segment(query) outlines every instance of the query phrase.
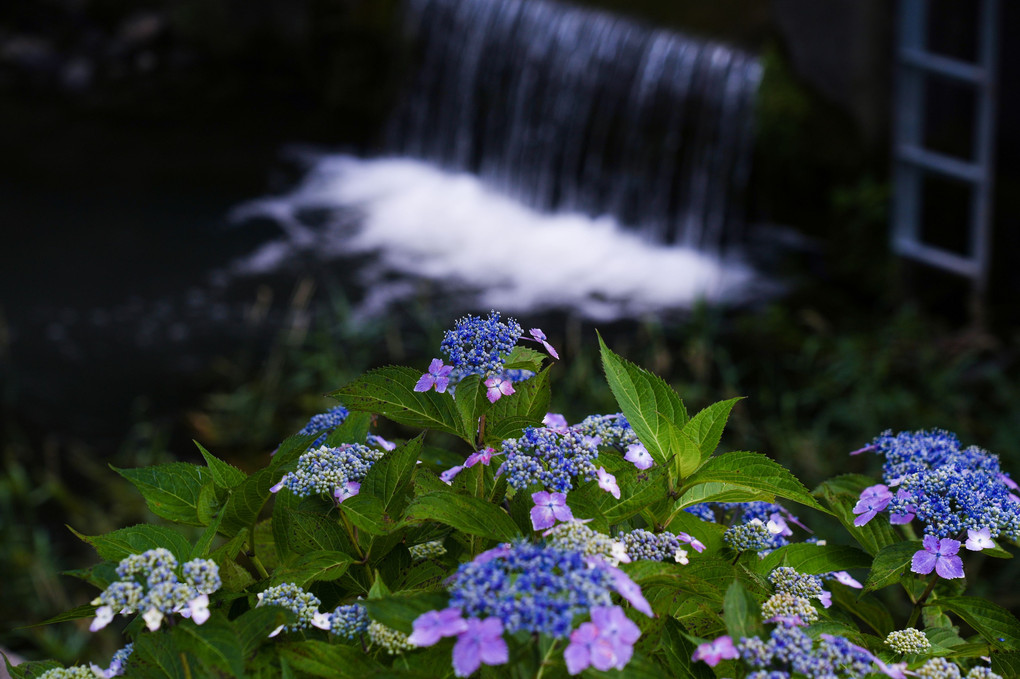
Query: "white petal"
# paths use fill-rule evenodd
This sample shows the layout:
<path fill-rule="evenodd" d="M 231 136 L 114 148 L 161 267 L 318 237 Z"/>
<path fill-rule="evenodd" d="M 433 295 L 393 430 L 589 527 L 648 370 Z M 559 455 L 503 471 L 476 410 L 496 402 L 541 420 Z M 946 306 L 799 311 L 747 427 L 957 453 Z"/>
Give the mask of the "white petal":
<path fill-rule="evenodd" d="M 90 631 L 95 632 L 105 627 L 112 621 L 114 614 L 111 606 L 108 605 L 99 607 L 95 612 L 96 616 L 90 626 Z"/>
<path fill-rule="evenodd" d="M 163 614 L 155 608 L 149 608 L 142 617 L 145 621 L 147 626 L 150 631 L 155 631 L 159 628 L 163 618 Z"/>
<path fill-rule="evenodd" d="M 329 630 L 331 626 L 329 614 L 318 612 L 313 615 L 311 623 L 313 626 L 323 630 Z"/>

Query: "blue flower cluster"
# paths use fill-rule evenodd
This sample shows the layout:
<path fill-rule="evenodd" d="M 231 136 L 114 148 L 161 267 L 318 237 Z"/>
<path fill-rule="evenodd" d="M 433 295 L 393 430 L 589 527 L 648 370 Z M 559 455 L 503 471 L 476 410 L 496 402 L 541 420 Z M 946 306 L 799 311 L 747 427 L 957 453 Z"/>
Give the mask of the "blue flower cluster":
<path fill-rule="evenodd" d="M 370 622 L 367 610 L 362 604 L 352 604 L 337 607 L 329 617 L 331 634 L 352 639 L 368 630 Z"/>
<path fill-rule="evenodd" d="M 118 612 L 125 615 L 141 611 L 150 630 L 157 629 L 165 616 L 176 613 L 195 618 L 195 623 L 202 624 L 208 617 L 208 595 L 221 588 L 221 580 L 216 562 L 205 559 L 195 559 L 179 567 L 178 561 L 168 549 L 156 548 L 143 553 L 130 555 L 121 560 L 116 570 L 119 580 L 113 582 L 91 603 L 98 607 L 90 630 L 95 631 L 106 626 Z"/>
<path fill-rule="evenodd" d="M 766 642 L 756 637 L 742 639 L 738 646 L 742 658 L 747 665 L 758 670 L 747 675 L 749 679 L 788 679 L 794 674 L 814 679 L 832 679 L 840 676 L 855 679 L 862 679 L 876 670 L 873 665 L 874 657 L 869 651 L 853 644 L 843 637 L 822 634 L 816 642 L 798 626 L 777 625 Z"/>
<path fill-rule="evenodd" d="M 626 533 L 620 532 L 618 536 L 624 543 L 627 554 L 634 560 L 673 561 L 677 553 L 681 548 L 681 542 L 676 535 L 666 532 L 656 534 L 644 529 L 636 529 Z"/>
<path fill-rule="evenodd" d="M 956 435 L 942 430 L 895 433 L 886 431 L 863 450 L 873 451 L 885 457 L 883 471 L 884 483 L 897 489 L 887 507 L 896 523 L 906 523 L 915 518 L 922 524 L 925 534 L 940 538 L 954 538 L 969 530 L 990 529 L 990 538 L 1005 535 L 1014 540 L 1020 538 L 1020 502 L 1011 492 L 1017 485 L 1001 470 L 998 456 L 977 447 L 961 448 Z"/>
<path fill-rule="evenodd" d="M 519 490 L 532 485 L 540 485 L 552 492 L 566 492 L 573 488 L 573 477 L 579 477 L 587 481 L 597 476 L 594 461 L 598 456 L 597 444 L 591 439 L 575 431 L 569 430 L 565 433 L 542 427 L 527 427 L 519 439 L 508 439 L 503 442 L 501 451 L 506 457 L 501 470 L 506 473 L 509 485 Z"/>
<path fill-rule="evenodd" d="M 612 446 L 624 451 L 628 446 L 640 443 L 637 436 L 631 426 L 622 413 L 607 415 L 590 415 L 580 423 L 570 428 L 584 436 L 600 439 L 600 446 Z"/>
<path fill-rule="evenodd" d="M 520 324 L 512 318 L 502 323 L 499 311 L 491 311 L 487 319 L 469 315 L 458 319 L 453 329 L 446 332 L 440 348 L 446 354 L 454 368 L 454 373 L 462 377 L 469 374 L 490 375 L 502 373 L 506 355 L 510 354 L 523 333 Z"/>
<path fill-rule="evenodd" d="M 326 412 L 315 415 L 308 422 L 298 433 L 298 435 L 308 435 L 322 432 L 320 436 L 314 440 L 308 449 L 317 448 L 324 444 L 329 434 L 336 428 L 343 424 L 349 414 L 348 410 L 342 405 L 337 405 Z"/>
<path fill-rule="evenodd" d="M 281 488 L 288 488 L 294 494 L 302 497 L 317 494 L 333 496 L 335 492 L 350 482 L 360 482 L 374 463 L 383 457 L 384 451 L 361 444 L 345 444 L 334 448 L 324 446 L 307 452 L 301 455 L 295 470 L 286 474 L 274 488 L 274 493 Z"/>
<path fill-rule="evenodd" d="M 273 605 L 282 607 L 291 611 L 296 615 L 296 620 L 292 625 L 282 626 L 273 632 L 270 636 L 274 636 L 283 630 L 292 631 L 302 630 L 314 625 L 321 628 L 330 628 L 330 621 L 322 616 L 318 609 L 321 602 L 315 595 L 302 589 L 293 583 L 285 583 L 270 587 L 257 595 L 258 600 L 256 607 Z"/>
<path fill-rule="evenodd" d="M 524 543 L 505 545 L 478 556 L 474 561 L 461 565 L 453 578 L 449 606 L 462 610 L 466 617 L 483 619 L 494 616 L 501 620 L 506 631 L 511 633 L 521 630 L 562 638 L 570 634 L 574 617 L 588 612 L 594 606 L 610 606 L 613 577 L 608 569 L 594 564 L 580 552 Z"/>
<path fill-rule="evenodd" d="M 738 551 L 749 550 L 768 552 L 791 543 L 786 537 L 793 535 L 787 521 L 797 523 L 797 518 L 780 505 L 761 501 L 749 502 L 722 503 L 718 502 L 703 503 L 686 508 L 686 511 L 705 521 L 727 523 L 730 527 L 723 536 L 729 545 Z"/>

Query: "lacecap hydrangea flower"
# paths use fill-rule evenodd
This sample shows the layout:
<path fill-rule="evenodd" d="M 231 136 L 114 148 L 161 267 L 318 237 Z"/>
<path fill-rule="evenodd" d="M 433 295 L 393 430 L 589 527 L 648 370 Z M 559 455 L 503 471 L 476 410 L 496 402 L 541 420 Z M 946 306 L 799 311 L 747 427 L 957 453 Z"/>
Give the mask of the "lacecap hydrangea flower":
<path fill-rule="evenodd" d="M 501 449 L 505 459 L 500 471 L 506 474 L 508 485 L 521 491 L 531 485 L 539 485 L 551 492 L 565 493 L 573 488 L 575 477 L 588 482 L 598 476 L 594 462 L 598 456 L 598 445 L 592 438 L 570 430 L 564 433 L 545 427 L 527 427 L 519 439 L 508 439 L 503 442 Z"/>
<path fill-rule="evenodd" d="M 651 616 L 652 611 L 637 585 L 622 571 L 600 556 L 586 555 L 582 550 L 522 543 L 504 544 L 480 554 L 472 561 L 462 565 L 451 579 L 449 607 L 442 611 L 427 612 L 416 619 L 409 642 L 419 646 L 428 646 L 447 636 L 456 636 L 453 663 L 457 676 L 469 675 L 481 664 L 502 664 L 508 658 L 503 633 L 525 632 L 543 634 L 555 638 L 570 638 L 566 659 L 572 674 L 588 666 L 622 667 L 629 661 L 636 636 L 622 609 L 612 603 L 612 595 L 617 593 L 642 613 Z M 592 621 L 575 628 L 574 621 L 589 615 Z"/>
<path fill-rule="evenodd" d="M 286 488 L 296 495 L 303 497 L 316 494 L 329 496 L 340 502 L 349 497 L 357 494 L 360 488 L 360 482 L 374 463 L 383 457 L 385 451 L 362 444 L 346 444 L 336 447 L 322 446 L 316 449 L 308 451 L 300 456 L 295 470 L 284 475 L 279 482 L 269 489 L 274 493 Z"/>
<path fill-rule="evenodd" d="M 91 604 L 97 606 L 96 616 L 90 626 L 91 631 L 102 629 L 118 614 L 127 615 L 140 612 L 148 628 L 153 631 L 159 628 L 165 616 L 178 613 L 200 625 L 209 618 L 209 595 L 221 588 L 221 581 L 217 565 L 211 560 L 195 559 L 180 566 L 172 553 L 161 547 L 129 556 L 120 561 L 116 572 L 120 579 L 110 584 Z"/>
<path fill-rule="evenodd" d="M 302 589 L 294 583 L 283 583 L 279 585 L 272 586 L 257 594 L 257 607 L 273 605 L 282 607 L 294 613 L 296 617 L 295 623 L 288 625 L 281 625 L 271 632 L 269 636 L 273 637 L 284 631 L 299 631 L 312 626 L 325 630 L 331 630 L 332 622 L 329 615 L 321 613 L 319 609 L 321 602 L 315 595 Z"/>

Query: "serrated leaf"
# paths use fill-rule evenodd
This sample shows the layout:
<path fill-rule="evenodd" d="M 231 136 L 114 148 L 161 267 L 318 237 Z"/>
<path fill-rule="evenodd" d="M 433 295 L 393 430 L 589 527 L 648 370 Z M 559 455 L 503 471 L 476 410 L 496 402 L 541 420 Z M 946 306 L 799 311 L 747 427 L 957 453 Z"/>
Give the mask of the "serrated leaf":
<path fill-rule="evenodd" d="M 689 507 L 707 502 L 739 502 L 762 501 L 774 501 L 775 495 L 763 491 L 721 482 L 706 482 L 691 487 L 682 493 L 674 505 L 673 510 L 674 515 Z"/>
<path fill-rule="evenodd" d="M 167 636 L 163 634 L 141 634 L 135 639 L 131 658 L 133 662 L 140 662 L 148 671 L 145 676 L 167 677 L 169 679 L 191 679 L 191 673 L 184 670 L 183 661 L 194 657 L 176 650 L 173 645 L 167 642 Z"/>
<path fill-rule="evenodd" d="M 23 662 L 17 665 L 12 665 L 5 653 L 0 653 L 4 656 L 5 666 L 12 679 L 37 679 L 50 670 L 64 667 L 61 664 L 53 660 Z"/>
<path fill-rule="evenodd" d="M 371 618 L 387 626 L 407 634 L 412 632 L 413 622 L 419 615 L 432 610 L 440 610 L 446 608 L 449 598 L 448 594 L 441 592 L 430 592 L 409 595 L 403 594 L 382 596 L 378 598 L 371 598 L 361 602 L 367 609 Z"/>
<path fill-rule="evenodd" d="M 47 619 L 41 622 L 19 628 L 20 629 L 43 626 L 57 623 L 94 617 L 95 611 L 97 607 L 89 604 L 85 604 Z"/>
<path fill-rule="evenodd" d="M 663 630 L 660 649 L 665 657 L 673 676 L 677 679 L 715 679 L 715 675 L 705 662 L 693 662 L 692 657 L 698 646 L 689 640 L 679 622 L 671 618 L 666 620 Z"/>
<path fill-rule="evenodd" d="M 454 401 L 460 417 L 460 436 L 466 440 L 476 440 L 479 417 L 488 411 L 490 404 L 486 396 L 486 389 L 482 384 L 480 375 L 472 374 L 457 382 Z"/>
<path fill-rule="evenodd" d="M 511 417 L 524 417 L 529 419 L 537 426 L 541 425 L 542 420 L 548 411 L 551 395 L 549 383 L 549 367 L 527 380 L 514 383 L 515 393 L 509 396 L 504 396 L 490 406 L 486 419 L 495 424 L 504 419 Z"/>
<path fill-rule="evenodd" d="M 244 472 L 212 455 L 197 441 L 193 441 L 201 453 L 207 464 L 207 468 L 217 486 L 224 489 L 230 489 L 242 482 L 248 477 Z"/>
<path fill-rule="evenodd" d="M 293 613 L 279 607 L 273 606 L 271 607 L 256 607 L 247 611 L 235 619 L 232 623 L 236 631 L 243 655 L 247 657 L 264 641 L 273 630 L 282 625 L 293 623 L 296 617 Z"/>
<path fill-rule="evenodd" d="M 382 500 L 373 496 L 359 494 L 348 498 L 340 506 L 341 510 L 355 526 L 371 535 L 384 535 L 397 526 L 396 522 L 386 514 Z"/>
<path fill-rule="evenodd" d="M 173 462 L 168 464 L 132 469 L 111 468 L 132 483 L 143 496 L 150 510 L 156 515 L 174 522 L 196 525 L 205 525 L 200 521 L 198 508 L 201 489 L 207 483 L 212 481 L 212 476 L 208 470 L 193 464 L 182 462 Z"/>
<path fill-rule="evenodd" d="M 670 435 L 668 424 L 681 428 L 687 421 L 687 412 L 680 398 L 672 388 L 657 376 L 620 357 L 610 350 L 599 335 L 599 341 L 603 367 L 609 386 L 626 418 L 657 464 L 666 466 L 677 451 L 670 449 L 668 440 Z"/>
<path fill-rule="evenodd" d="M 344 444 L 365 443 L 371 425 L 372 415 L 365 412 L 350 412 L 342 424 L 332 430 L 326 438 L 323 444 L 330 447 L 338 447 Z"/>
<path fill-rule="evenodd" d="M 505 361 L 505 369 L 522 369 L 529 370 L 538 373 L 547 355 L 532 348 L 518 345 L 512 351 Z"/>
<path fill-rule="evenodd" d="M 335 518 L 309 512 L 301 512 L 279 507 L 274 510 L 272 525 L 276 549 L 281 560 L 285 560 L 289 553 L 304 554 L 316 551 L 338 551 L 348 553 L 352 552 L 353 546 L 344 530 L 337 522 Z"/>
<path fill-rule="evenodd" d="M 183 621 L 172 628 L 171 637 L 177 649 L 190 652 L 202 662 L 208 666 L 227 671 L 232 675 L 240 679 L 244 676 L 244 659 L 241 644 L 232 625 L 219 614 L 213 616 L 200 627 L 190 620 Z M 191 668 L 191 672 L 195 673 L 195 668 Z"/>
<path fill-rule="evenodd" d="M 699 465 L 708 459 L 717 448 L 730 413 L 735 404 L 744 397 L 737 397 L 715 403 L 700 411 L 687 422 L 682 431 L 692 439 L 699 448 L 701 455 Z"/>
<path fill-rule="evenodd" d="M 321 433 L 311 433 L 309 434 L 296 434 L 289 437 L 281 444 L 274 453 L 267 469 L 273 472 L 288 466 L 299 458 L 318 437 Z M 350 416 L 338 429 L 346 427 L 351 420 Z M 364 436 L 357 441 L 364 441 Z"/>
<path fill-rule="evenodd" d="M 384 513 L 398 516 L 406 505 L 405 496 L 410 485 L 422 447 L 423 435 L 419 435 L 404 445 L 388 453 L 372 465 L 362 482 L 359 494 L 376 496 L 382 503 Z"/>
<path fill-rule="evenodd" d="M 305 589 L 309 583 L 320 581 L 333 581 L 343 576 L 353 561 L 352 557 L 342 552 L 332 551 L 315 551 L 298 556 L 289 563 L 282 566 L 275 571 L 272 579 L 274 583 L 292 582 Z"/>
<path fill-rule="evenodd" d="M 295 670 L 316 677 L 322 677 L 330 679 L 363 679 L 383 670 L 383 666 L 364 653 L 360 647 L 332 644 L 311 640 L 301 642 L 281 644 L 279 650 L 281 658 L 286 660 Z"/>
<path fill-rule="evenodd" d="M 756 599 L 742 586 L 740 582 L 735 580 L 728 588 L 723 603 L 723 619 L 730 637 L 734 639 L 756 636 L 762 632 L 758 613 L 761 603 Z"/>
<path fill-rule="evenodd" d="M 501 445 L 503 441 L 510 439 L 517 439 L 521 437 L 525 428 L 529 426 L 538 426 L 533 418 L 521 416 L 511 416 L 499 420 L 493 423 L 487 422 L 484 434 L 485 444 L 498 449 Z"/>
<path fill-rule="evenodd" d="M 780 565 L 785 565 L 795 568 L 799 573 L 816 575 L 862 568 L 871 568 L 872 558 L 864 552 L 852 547 L 840 545 L 819 545 L 807 543 L 794 543 L 774 550 L 761 561 L 759 572 L 767 574 Z"/>
<path fill-rule="evenodd" d="M 995 653 L 991 655 L 991 668 L 993 672 L 1001 676 L 1005 679 L 1012 679 L 1016 677 L 1020 677 L 1020 652 L 1012 651 L 1011 652 Z"/>
<path fill-rule="evenodd" d="M 190 553 L 190 559 L 203 558 L 207 556 L 214 540 L 219 531 L 223 516 L 220 512 L 209 524 L 204 530 Z"/>
<path fill-rule="evenodd" d="M 505 542 L 521 537 L 521 533 L 507 513 L 495 505 L 477 498 L 440 491 L 426 494 L 415 499 L 409 506 L 406 513 L 408 520 L 430 520 L 439 522 L 472 535 Z"/>
<path fill-rule="evenodd" d="M 863 592 L 866 593 L 880 589 L 897 582 L 904 571 L 911 563 L 913 555 L 922 548 L 921 541 L 914 540 L 901 542 L 885 547 L 876 555 L 864 587 Z"/>
<path fill-rule="evenodd" d="M 933 599 L 930 604 L 944 611 L 952 612 L 961 618 L 995 649 L 1001 651 L 1020 651 L 1020 622 L 1010 611 L 982 598 L 966 596 Z"/>
<path fill-rule="evenodd" d="M 710 458 L 694 475 L 688 478 L 683 492 L 698 484 L 708 482 L 722 482 L 794 501 L 829 514 L 810 494 L 806 487 L 789 471 L 776 462 L 761 454 L 741 451 L 727 453 Z"/>
<path fill-rule="evenodd" d="M 140 524 L 133 526 L 119 529 L 103 535 L 93 536 L 84 535 L 67 526 L 76 536 L 96 549 L 98 555 L 106 561 L 117 562 L 132 554 L 139 554 L 150 549 L 161 548 L 168 549 L 180 561 L 187 561 L 191 551 L 191 545 L 185 537 L 172 528 L 147 524 Z"/>
<path fill-rule="evenodd" d="M 413 427 L 437 430 L 463 437 L 461 417 L 453 398 L 448 394 L 441 394 L 434 391 L 415 392 L 414 387 L 423 372 L 411 368 L 390 366 L 373 370 L 330 395 L 342 400 L 350 410 L 361 411 L 380 414 L 396 422 Z M 473 439 L 465 439 L 469 444 L 473 444 Z"/>
<path fill-rule="evenodd" d="M 221 532 L 231 536 L 242 530 L 246 530 L 253 526 L 270 495 L 275 471 L 270 468 L 265 468 L 252 475 L 231 491 L 223 507 L 222 512 Z"/>
<path fill-rule="evenodd" d="M 839 588 L 832 588 L 833 600 L 844 610 L 849 612 L 858 618 L 883 638 L 896 628 L 893 618 L 885 604 L 870 594 L 858 594 L 856 590 L 851 590 L 845 587 Z"/>
<path fill-rule="evenodd" d="M 602 507 L 602 514 L 610 524 L 615 524 L 635 516 L 651 504 L 666 496 L 667 492 L 667 474 L 663 468 L 653 467 L 644 472 L 632 467 L 617 474 L 617 480 L 621 490 L 621 500 L 616 500 L 607 492 L 600 490 L 607 501 Z"/>

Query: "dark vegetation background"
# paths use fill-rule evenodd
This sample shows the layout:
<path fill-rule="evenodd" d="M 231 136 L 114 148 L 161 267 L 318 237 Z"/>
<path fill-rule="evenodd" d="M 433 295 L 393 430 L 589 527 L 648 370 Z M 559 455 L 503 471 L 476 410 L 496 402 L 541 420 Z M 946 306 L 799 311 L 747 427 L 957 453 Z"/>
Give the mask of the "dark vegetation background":
<path fill-rule="evenodd" d="M 340 273 L 303 261 L 286 273 L 220 291 L 225 315 L 170 318 L 188 327 L 187 339 L 156 329 L 143 344 L 126 339 L 117 313 L 88 332 L 73 321 L 112 307 L 136 324 L 132 309 L 187 289 L 219 263 L 259 242 L 259 232 L 222 229 L 223 215 L 241 201 L 285 187 L 295 177 L 280 155 L 283 145 L 297 142 L 368 152 L 415 57 L 398 36 L 395 0 L 38 0 L 0 8 L 0 548 L 0 644 L 30 657 L 55 657 L 64 662 L 106 659 L 116 642 L 79 626 L 23 627 L 89 600 L 95 594 L 59 572 L 88 565 L 94 557 L 63 525 L 91 535 L 149 519 L 142 502 L 106 465 L 131 466 L 195 458 L 192 438 L 241 467 L 257 468 L 277 442 L 332 403 L 319 395 L 382 363 L 426 365 L 455 314 L 425 292 L 401 314 L 356 325 L 350 319 L 351 294 Z M 962 282 L 894 259 L 888 254 L 889 148 L 894 5 L 880 0 L 691 0 L 590 0 L 589 4 L 739 45 L 761 55 L 766 71 L 760 94 L 749 235 L 762 260 L 789 283 L 789 293 L 772 302 L 734 309 L 699 308 L 683 319 L 647 319 L 599 326 L 615 351 L 668 379 L 693 410 L 736 394 L 749 397 L 735 409 L 724 447 L 764 451 L 792 468 L 810 487 L 833 473 L 878 471 L 874 460 L 845 457 L 883 430 L 944 427 L 1003 456 L 1005 469 L 1020 470 L 1020 276 L 1018 272 L 1020 140 L 1006 122 L 1020 112 L 1016 92 L 1001 92 L 993 289 L 976 307 Z M 555 370 L 554 405 L 571 420 L 616 409 L 599 368 L 592 323 L 561 313 L 523 319 L 546 330 L 564 357 Z M 968 103 L 952 92 L 932 93 L 932 134 L 950 147 L 966 135 Z M 1015 609 L 1017 569 L 1008 561 L 969 579 L 973 591 Z M 935 42 L 964 54 L 972 48 L 963 4 L 933 3 L 951 18 L 932 26 Z M 1004 2 L 1001 83 L 1017 79 L 1019 7 Z M 925 227 L 950 242 L 962 226 L 951 204 L 930 213 Z M 792 227 L 799 236 L 779 247 L 775 226 Z"/>

